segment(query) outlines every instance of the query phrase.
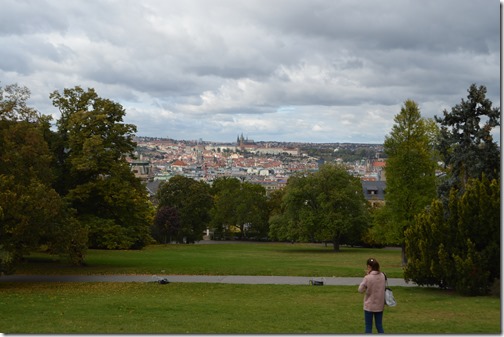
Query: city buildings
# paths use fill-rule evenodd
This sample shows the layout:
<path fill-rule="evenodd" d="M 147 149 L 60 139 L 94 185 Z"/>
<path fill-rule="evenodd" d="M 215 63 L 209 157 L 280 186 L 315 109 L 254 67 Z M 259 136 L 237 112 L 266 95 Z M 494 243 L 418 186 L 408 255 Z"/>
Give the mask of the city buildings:
<path fill-rule="evenodd" d="M 281 188 L 285 186 L 289 177 L 297 172 L 316 172 L 322 163 L 327 162 L 343 163 L 347 165 L 350 173 L 359 177 L 363 183 L 363 192 L 367 200 L 375 204 L 383 201 L 385 186 L 385 171 L 386 161 L 378 155 L 382 152 L 382 145 L 342 144 L 312 144 L 300 143 L 256 142 L 246 139 L 242 136 L 238 137 L 236 143 L 214 143 L 199 141 L 183 141 L 163 138 L 141 137 L 136 137 L 137 147 L 136 159 L 130 159 L 131 168 L 135 175 L 145 181 L 150 193 L 154 194 L 160 181 L 165 181 L 176 175 L 183 175 L 198 180 L 202 180 L 211 184 L 217 177 L 235 177 L 244 181 L 262 185 L 268 193 Z M 350 161 L 339 156 L 344 150 L 365 153 L 365 157 Z M 315 155 L 318 153 L 329 153 L 331 157 Z"/>

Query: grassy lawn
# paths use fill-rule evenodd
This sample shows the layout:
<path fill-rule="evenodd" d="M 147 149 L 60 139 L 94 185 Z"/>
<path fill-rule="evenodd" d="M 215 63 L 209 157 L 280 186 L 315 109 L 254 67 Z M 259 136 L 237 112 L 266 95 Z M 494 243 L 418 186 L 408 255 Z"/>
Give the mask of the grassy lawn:
<path fill-rule="evenodd" d="M 251 334 L 268 333 L 363 333 L 362 295 L 357 292 L 356 287 L 346 286 L 256 285 L 172 283 L 165 285 L 150 283 L 59 283 L 17 284 L 1 283 L 0 288 L 0 331 L 7 333 L 147 333 L 247 333 Z M 395 287 L 394 292 L 398 301 L 398 307 L 386 308 L 384 319 L 385 332 L 406 334 L 413 333 L 500 333 L 500 302 L 498 298 L 482 297 L 462 297 L 437 289 Z"/>
<path fill-rule="evenodd" d="M 354 286 L 258 285 L 188 283 L 172 283 L 165 285 L 154 283 L 22 283 L 0 283 L 0 333 L 143 333 L 246 333 L 250 334 L 269 333 L 313 333 L 363 333 L 363 297 Z M 320 276 L 361 277 L 368 257 L 376 257 L 380 262 L 383 270 L 391 277 L 402 277 L 399 249 L 364 249 L 343 247 L 340 253 L 334 253 L 331 246 L 312 244 L 264 243 L 260 244 L 212 244 L 152 246 L 140 251 L 89 251 L 86 267 L 74 267 L 56 258 L 41 254 L 34 254 L 18 269 L 18 273 L 55 274 L 161 274 Z M 407 287 L 393 287 L 399 306 L 385 309 L 384 326 L 387 333 L 414 334 L 441 333 L 501 333 L 500 297 L 464 297 L 451 292 L 433 288 Z"/>
<path fill-rule="evenodd" d="M 267 243 L 257 244 L 239 244 L 158 245 L 151 246 L 139 251 L 119 251 L 89 250 L 86 259 L 87 267 L 72 267 L 57 258 L 41 254 L 33 254 L 26 263 L 18 268 L 18 273 L 59 274 L 163 274 L 208 275 L 259 275 L 347 277 L 362 277 L 366 261 L 370 257 L 375 257 L 389 277 L 403 277 L 399 249 L 367 249 L 342 247 L 340 252 L 335 253 L 330 245 L 316 244 Z"/>

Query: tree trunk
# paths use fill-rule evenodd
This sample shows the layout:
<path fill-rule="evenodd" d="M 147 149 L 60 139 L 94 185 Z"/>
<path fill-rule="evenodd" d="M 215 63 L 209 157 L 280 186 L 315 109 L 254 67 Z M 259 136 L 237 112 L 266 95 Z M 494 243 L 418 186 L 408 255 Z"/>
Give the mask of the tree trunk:
<path fill-rule="evenodd" d="M 404 241 L 401 245 L 401 253 L 402 265 L 404 268 L 407 264 L 407 259 L 406 252 L 405 243 Z"/>
<path fill-rule="evenodd" d="M 335 252 L 339 252 L 340 250 L 340 242 L 339 237 L 334 237 L 333 240 L 333 247 Z"/>

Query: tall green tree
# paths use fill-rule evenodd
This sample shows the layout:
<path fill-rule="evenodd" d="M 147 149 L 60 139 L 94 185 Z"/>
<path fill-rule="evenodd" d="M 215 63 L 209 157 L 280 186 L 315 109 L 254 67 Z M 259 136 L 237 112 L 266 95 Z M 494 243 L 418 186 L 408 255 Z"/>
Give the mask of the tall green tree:
<path fill-rule="evenodd" d="M 390 236 L 398 238 L 398 242 L 402 247 L 402 260 L 403 264 L 407 263 L 404 240 L 404 232 L 413 222 L 415 215 L 424 209 L 436 196 L 436 158 L 433 148 L 431 133 L 432 124 L 422 118 L 417 104 L 411 100 L 406 100 L 399 114 L 394 117 L 395 122 L 389 135 L 385 137 L 384 150 L 387 156 L 386 175 L 387 185 L 385 199 L 386 214 L 390 215 L 390 228 L 395 232 Z"/>
<path fill-rule="evenodd" d="M 87 239 L 85 232 L 73 218 L 73 212 L 52 187 L 55 176 L 52 166 L 53 158 L 45 137 L 50 134 L 49 125 L 50 117 L 42 115 L 26 104 L 31 94 L 28 88 L 15 85 L 10 85 L 0 89 L 0 269 L 4 272 L 11 272 L 22 257 L 43 245 L 49 246 L 49 252 L 68 256 L 75 263 L 83 263 Z"/>
<path fill-rule="evenodd" d="M 64 89 L 62 94 L 55 90 L 50 96 L 54 106 L 60 109 L 61 117 L 57 122 L 58 137 L 53 143 L 57 159 L 58 174 L 57 189 L 77 211 L 77 215 L 82 224 L 89 228 L 90 246 L 94 248 L 117 249 L 139 249 L 151 242 L 150 229 L 154 214 L 145 187 L 132 173 L 126 158 L 132 156 L 136 145 L 133 139 L 136 126 L 123 123 L 125 111 L 120 104 L 98 96 L 94 89 L 84 90 L 78 86 L 71 89 Z"/>
<path fill-rule="evenodd" d="M 210 210 L 212 206 L 212 197 L 210 193 L 210 187 L 207 183 L 183 176 L 178 175 L 171 178 L 167 183 L 162 183 L 157 193 L 157 198 L 159 202 L 157 216 L 159 223 L 164 223 L 165 227 L 177 242 L 193 243 L 202 239 L 203 233 L 207 228 L 210 220 Z"/>
<path fill-rule="evenodd" d="M 362 187 L 359 179 L 350 175 L 344 166 L 327 164 L 322 166 L 318 172 L 294 176 L 289 178 L 283 199 L 284 209 L 283 218 L 275 217 L 270 232 L 276 236 L 281 236 L 290 240 L 327 241 L 332 242 L 335 251 L 339 251 L 342 235 L 357 231 L 363 234 L 368 226 L 369 216 L 366 201 L 362 193 Z"/>
<path fill-rule="evenodd" d="M 448 173 L 447 177 L 439 187 L 439 194 L 446 199 L 451 189 L 455 188 L 462 193 L 469 178 L 481 178 L 483 174 L 489 179 L 500 178 L 500 149 L 493 139 L 492 131 L 500 125 L 500 108 L 492 107 L 492 103 L 486 96 L 487 90 L 485 86 L 478 87 L 473 83 L 468 90 L 467 100 L 462 99 L 460 103 L 452 107 L 451 111 L 444 110 L 442 118 L 435 116 L 435 121 L 441 125 L 438 147 Z"/>

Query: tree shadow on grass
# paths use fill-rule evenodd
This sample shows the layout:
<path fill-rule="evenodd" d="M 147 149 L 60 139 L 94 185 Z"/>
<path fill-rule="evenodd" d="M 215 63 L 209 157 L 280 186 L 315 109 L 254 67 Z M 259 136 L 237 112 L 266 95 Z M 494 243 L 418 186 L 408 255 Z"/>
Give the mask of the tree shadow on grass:
<path fill-rule="evenodd" d="M 336 251 L 331 247 L 326 248 L 328 249 L 319 249 L 299 248 L 295 248 L 287 250 L 277 250 L 277 252 L 283 253 L 312 254 L 339 254 L 344 253 L 346 252 L 342 250 L 338 251 Z"/>

